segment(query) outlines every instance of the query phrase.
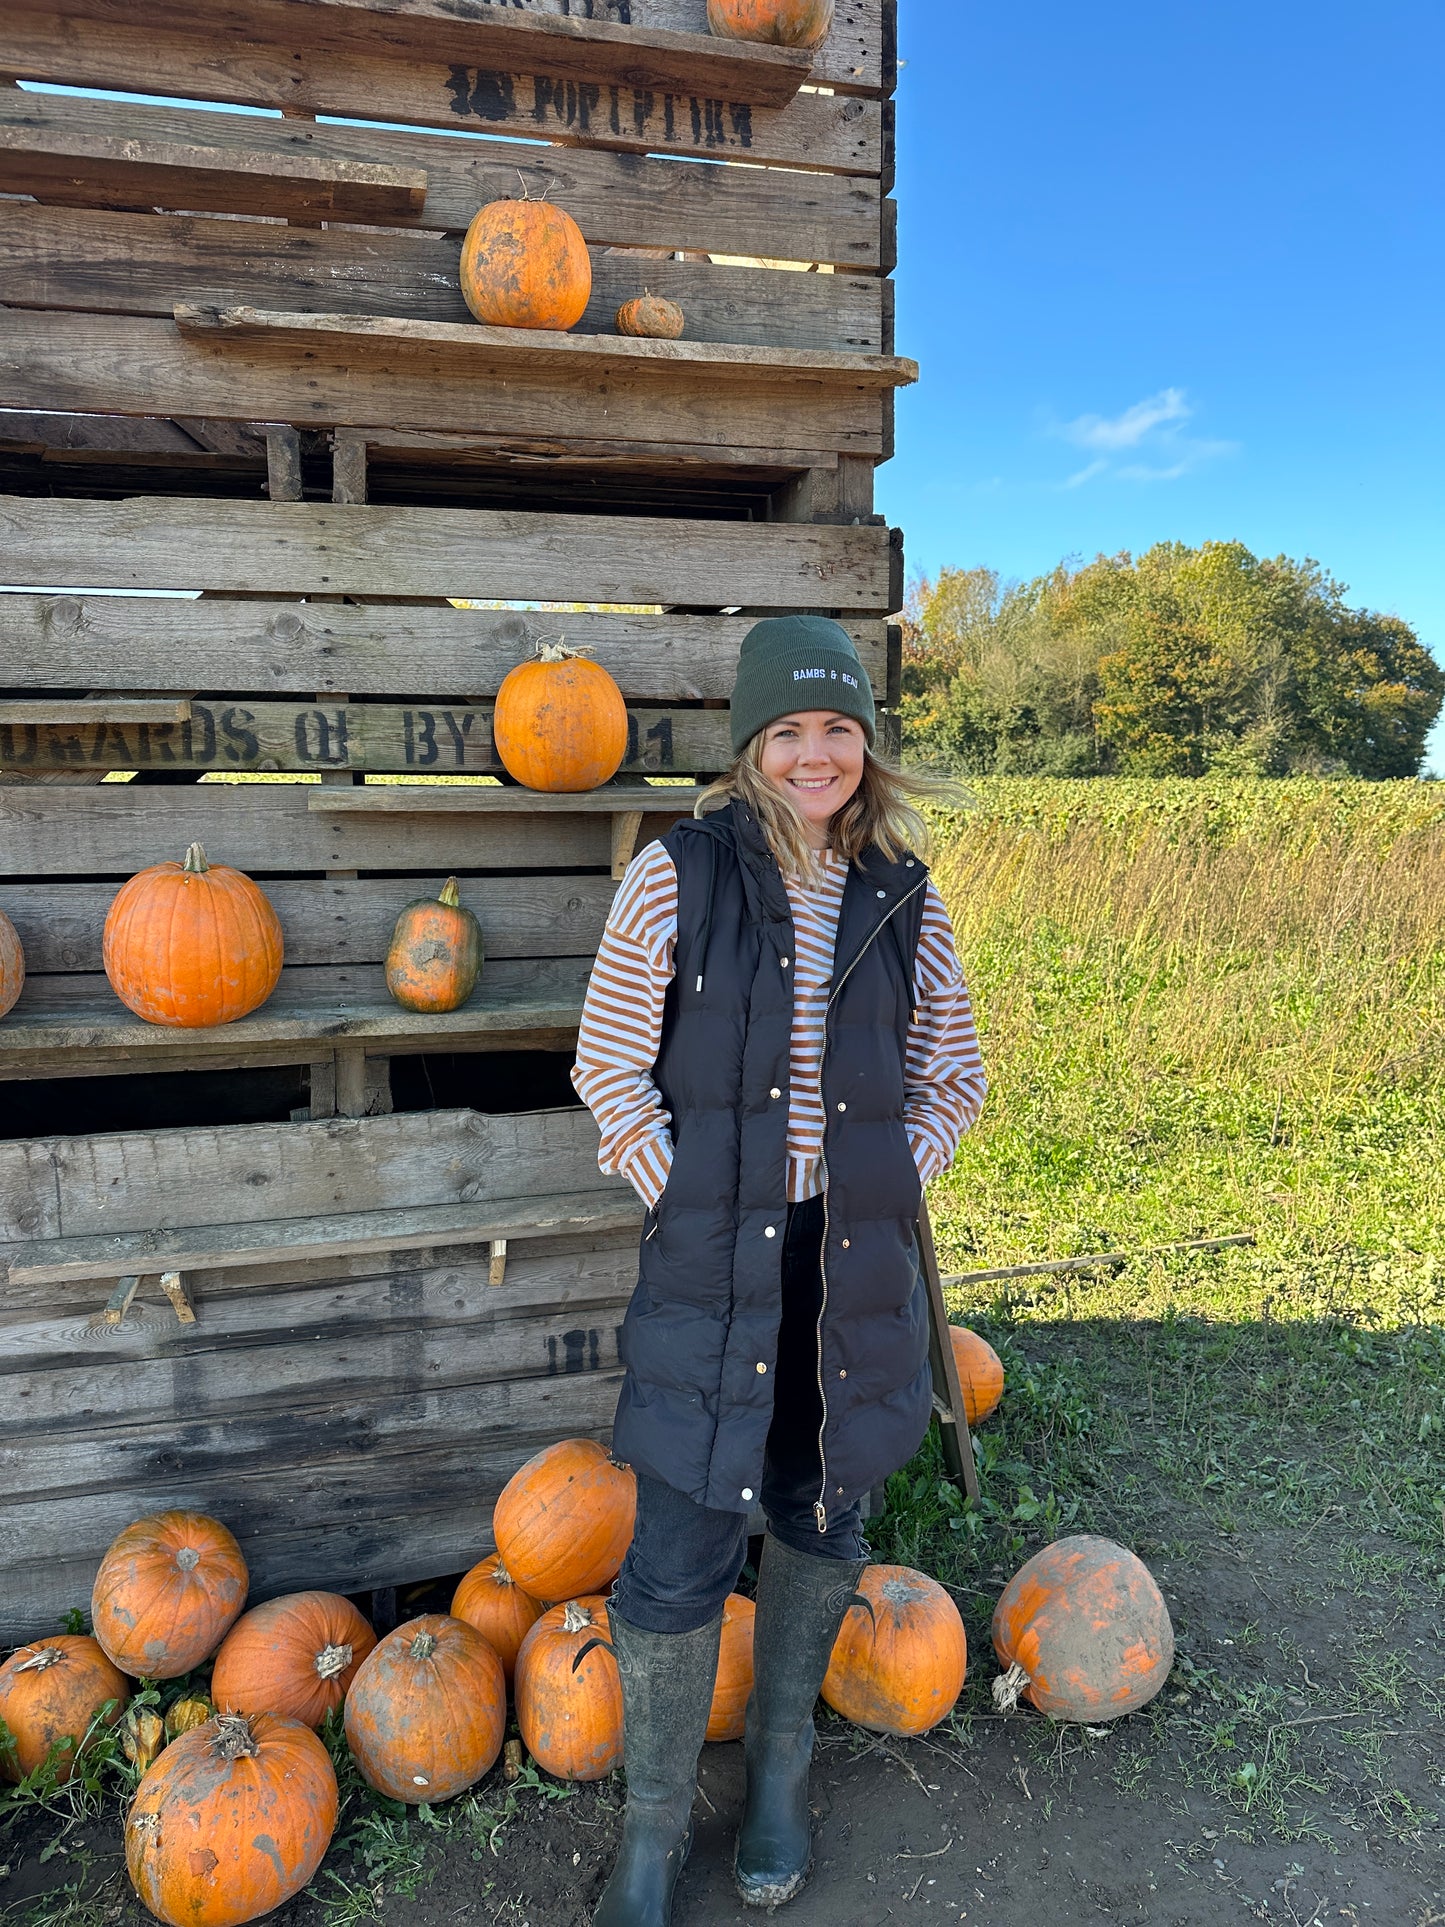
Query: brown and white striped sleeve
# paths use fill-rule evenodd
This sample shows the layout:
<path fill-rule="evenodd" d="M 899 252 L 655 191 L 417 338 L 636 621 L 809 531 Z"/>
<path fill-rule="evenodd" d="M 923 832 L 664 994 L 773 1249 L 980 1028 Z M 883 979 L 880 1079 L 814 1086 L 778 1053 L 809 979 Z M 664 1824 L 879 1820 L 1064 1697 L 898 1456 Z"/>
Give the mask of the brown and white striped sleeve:
<path fill-rule="evenodd" d="M 905 1121 L 916 1164 L 925 1185 L 950 1166 L 962 1138 L 981 1112 L 987 1085 L 967 988 L 958 965 L 952 921 L 932 880 L 927 886 L 914 972 L 916 1011 L 908 1035 L 905 1071 Z"/>

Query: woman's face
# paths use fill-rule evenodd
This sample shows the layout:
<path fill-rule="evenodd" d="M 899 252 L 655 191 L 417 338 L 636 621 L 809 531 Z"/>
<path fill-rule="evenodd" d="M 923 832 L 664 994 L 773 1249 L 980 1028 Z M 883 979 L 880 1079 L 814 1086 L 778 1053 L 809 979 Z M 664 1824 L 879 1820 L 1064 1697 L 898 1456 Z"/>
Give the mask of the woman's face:
<path fill-rule="evenodd" d="M 867 741 L 861 724 L 851 717 L 827 711 L 800 711 L 777 720 L 766 729 L 761 758 L 762 775 L 794 803 L 806 821 L 814 848 L 826 848 L 830 821 L 836 812 L 855 794 L 862 779 Z"/>

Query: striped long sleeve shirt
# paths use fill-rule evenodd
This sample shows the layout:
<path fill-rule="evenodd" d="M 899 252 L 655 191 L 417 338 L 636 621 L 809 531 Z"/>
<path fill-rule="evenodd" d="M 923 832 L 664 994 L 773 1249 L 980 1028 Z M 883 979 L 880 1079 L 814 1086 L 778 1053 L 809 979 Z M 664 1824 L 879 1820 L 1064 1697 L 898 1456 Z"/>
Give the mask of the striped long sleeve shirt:
<path fill-rule="evenodd" d="M 666 991 L 674 973 L 678 901 L 676 868 L 662 844 L 653 842 L 632 862 L 612 906 L 586 997 L 572 1082 L 601 1127 L 600 1167 L 607 1174 L 623 1174 L 649 1206 L 660 1199 L 672 1162 L 671 1118 L 652 1075 L 661 1043 Z M 987 1086 L 966 987 L 957 963 L 952 924 L 939 893 L 928 882 L 914 972 L 916 1008 L 906 1041 L 905 1124 L 921 1179 L 925 1183 L 949 1166 L 962 1136 L 979 1115 Z M 796 1203 L 822 1190 L 821 1156 L 824 1127 L 821 1074 L 825 1019 L 847 864 L 827 853 L 816 886 L 785 878 L 795 928 L 794 989 L 787 1152 L 787 1198 Z"/>

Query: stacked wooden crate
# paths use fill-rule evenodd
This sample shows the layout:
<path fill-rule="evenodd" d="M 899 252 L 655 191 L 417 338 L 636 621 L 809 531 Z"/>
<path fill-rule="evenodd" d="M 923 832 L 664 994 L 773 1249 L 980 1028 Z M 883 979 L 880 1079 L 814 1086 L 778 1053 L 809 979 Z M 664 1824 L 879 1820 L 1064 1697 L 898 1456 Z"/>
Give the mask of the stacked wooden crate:
<path fill-rule="evenodd" d="M 21 593 L 0 594 L 0 903 L 22 934 L 30 976 L 0 1044 L 0 1642 L 51 1628 L 121 1524 L 163 1504 L 214 1510 L 239 1533 L 260 1595 L 310 1583 L 356 1591 L 462 1567 L 487 1549 L 492 1498 L 520 1458 L 557 1435 L 607 1432 L 618 1378 L 616 1331 L 634 1276 L 637 1211 L 628 1189 L 597 1174 L 595 1131 L 565 1081 L 587 973 L 612 893 L 638 840 L 660 832 L 728 758 L 726 702 L 741 636 L 759 611 L 821 609 L 849 625 L 882 702 L 896 694 L 901 549 L 872 510 L 873 467 L 890 453 L 893 390 L 914 371 L 891 354 L 891 0 L 840 0 L 833 35 L 816 56 L 708 38 L 703 0 L 221 0 L 9 0 L 0 49 L 0 84 L 0 410 L 0 574 Z M 117 1002 L 100 967 L 101 925 L 120 881 L 194 842 L 260 880 L 283 920 L 287 961 L 278 993 L 249 1019 L 212 1031 L 155 1029 Z M 495 775 L 489 705 L 505 672 L 558 627 L 617 676 L 633 723 L 618 783 L 574 798 L 436 778 Z M 595 295 L 575 332 L 547 337 L 472 323 L 458 289 L 459 234 L 482 203 L 526 191 L 567 208 L 590 242 Z M 388 998 L 379 966 L 397 910 L 454 872 L 483 925 L 488 964 L 471 1002 L 449 1017 L 410 1016 Z M 621 339 L 612 313 L 644 285 L 683 304 L 681 342 Z M 164 96 L 145 103 L 48 91 L 60 86 Z"/>

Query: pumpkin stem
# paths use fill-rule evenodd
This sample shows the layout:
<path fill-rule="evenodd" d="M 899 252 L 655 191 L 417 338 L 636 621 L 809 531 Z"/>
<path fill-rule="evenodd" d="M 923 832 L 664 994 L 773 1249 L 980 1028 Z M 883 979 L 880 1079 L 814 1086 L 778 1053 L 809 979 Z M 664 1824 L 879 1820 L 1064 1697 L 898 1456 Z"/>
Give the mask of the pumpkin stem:
<path fill-rule="evenodd" d="M 493 1571 L 493 1581 L 500 1586 L 511 1587 L 516 1583 L 499 1557 Z"/>
<path fill-rule="evenodd" d="M 335 1678 L 350 1666 L 353 1656 L 353 1648 L 350 1644 L 340 1645 L 328 1644 L 317 1656 L 314 1663 L 316 1673 L 322 1680 Z"/>
<path fill-rule="evenodd" d="M 214 1721 L 216 1732 L 211 1744 L 215 1757 L 227 1761 L 234 1761 L 241 1758 L 256 1758 L 261 1750 L 253 1732 L 250 1717 L 242 1715 L 217 1714 Z"/>
<path fill-rule="evenodd" d="M 447 907 L 454 908 L 459 907 L 459 891 L 457 878 L 453 876 L 446 881 L 439 893 L 438 902 Z"/>
<path fill-rule="evenodd" d="M 191 1572 L 200 1562 L 200 1553 L 193 1547 L 187 1546 L 180 1549 L 176 1555 L 176 1564 L 184 1572 Z M 193 845 L 192 852 L 201 855 L 201 871 L 206 868 L 204 857 L 199 845 Z M 187 867 L 189 866 L 189 852 Z"/>
<path fill-rule="evenodd" d="M 44 1647 L 36 1650 L 26 1659 L 20 1662 L 14 1669 L 16 1673 L 31 1672 L 42 1672 L 61 1662 L 64 1657 L 63 1649 L 55 1647 Z"/>
<path fill-rule="evenodd" d="M 563 1631 L 574 1634 L 583 1630 L 594 1623 L 590 1612 L 576 1601 L 568 1601 L 564 1609 Z"/>
<path fill-rule="evenodd" d="M 574 659 L 584 655 L 584 651 L 567 645 L 564 636 L 560 635 L 554 637 L 541 637 L 536 640 L 536 653 L 538 658 L 545 662 L 557 662 Z"/>
<path fill-rule="evenodd" d="M 1024 1667 L 1015 1660 L 1010 1666 L 1007 1672 L 998 1676 L 992 1683 L 992 1697 L 995 1708 L 1002 1713 L 1016 1711 L 1022 1691 L 1032 1682 L 1030 1676 Z"/>
<path fill-rule="evenodd" d="M 203 846 L 197 841 L 188 846 L 183 863 L 183 870 L 188 873 L 197 874 L 205 874 L 210 868 Z"/>
<path fill-rule="evenodd" d="M 435 1650 L 437 1643 L 435 1636 L 427 1632 L 421 1632 L 412 1640 L 410 1648 L 411 1657 L 420 1661 L 429 1659 Z"/>

